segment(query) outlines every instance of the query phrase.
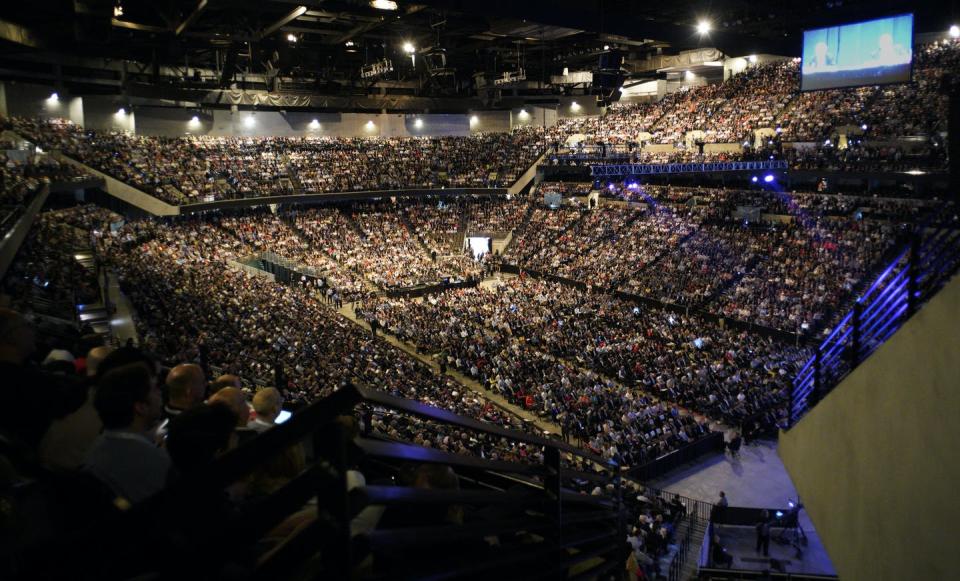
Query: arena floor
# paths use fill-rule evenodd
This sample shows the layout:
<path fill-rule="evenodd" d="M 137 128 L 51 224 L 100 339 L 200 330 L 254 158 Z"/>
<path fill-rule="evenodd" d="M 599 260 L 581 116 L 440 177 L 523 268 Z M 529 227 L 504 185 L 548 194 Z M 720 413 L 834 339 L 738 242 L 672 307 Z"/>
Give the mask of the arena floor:
<path fill-rule="evenodd" d="M 651 482 L 651 486 L 695 499 L 716 502 L 721 490 L 725 492 L 730 506 L 763 508 L 786 507 L 788 501 L 797 499 L 797 492 L 777 452 L 776 441 L 762 440 L 744 446 L 738 459 L 733 459 L 727 454 L 711 456 L 683 467 L 664 477 Z M 835 569 L 806 511 L 800 511 L 800 524 L 808 539 L 802 558 L 798 559 L 793 547 L 772 541 L 770 545 L 770 556 L 788 562 L 787 571 L 835 575 Z M 722 527 L 721 541 L 735 559 L 734 568 L 761 570 L 768 568 L 770 562 L 755 552 L 755 532 L 752 527 Z M 776 538 L 780 531 L 774 528 L 772 536 Z"/>

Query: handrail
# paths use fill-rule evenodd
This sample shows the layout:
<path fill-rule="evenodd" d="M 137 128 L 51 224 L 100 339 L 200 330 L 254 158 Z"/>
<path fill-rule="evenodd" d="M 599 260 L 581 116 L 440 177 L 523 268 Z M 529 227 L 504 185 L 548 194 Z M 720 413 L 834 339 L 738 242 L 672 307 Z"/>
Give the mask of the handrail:
<path fill-rule="evenodd" d="M 908 242 L 896 252 L 896 256 L 855 302 L 851 311 L 839 321 L 794 378 L 786 430 L 790 429 L 821 399 L 900 328 L 911 316 L 947 282 L 960 267 L 960 224 L 953 205 L 949 204 L 930 215 L 911 232 Z"/>
<path fill-rule="evenodd" d="M 622 498 L 620 467 L 563 442 L 499 427 L 359 385 L 349 385 L 297 411 L 288 421 L 259 434 L 206 466 L 175 481 L 157 495 L 128 509 L 108 513 L 57 539 L 40 541 L 23 552 L 25 556 L 57 554 L 62 558 L 36 563 L 36 575 L 54 578 L 65 575 L 61 568 L 84 572 L 82 578 L 110 579 L 186 570 L 213 571 L 229 564 L 248 568 L 251 578 L 285 578 L 303 563 L 320 561 L 319 577 L 346 578 L 370 555 L 374 564 L 404 578 L 454 578 L 468 562 L 507 578 L 516 572 L 542 571 L 544 562 L 564 578 L 575 572 L 623 569 L 627 557 L 625 505 Z M 472 432 L 525 444 L 543 451 L 530 463 L 496 460 L 393 441 L 356 437 L 339 418 L 371 407 L 378 407 L 452 426 L 464 434 Z M 363 465 L 365 471 L 379 465 L 400 471 L 403 466 L 423 467 L 432 463 L 454 468 L 466 487 L 439 489 L 378 483 L 347 491 L 347 472 Z M 224 505 L 224 489 L 251 476 L 283 452 L 306 441 L 312 453 L 306 468 L 267 495 Z M 384 506 L 395 524 L 381 522 L 374 530 L 352 532 L 354 517 L 370 505 Z M 484 517 L 454 522 L 444 518 L 430 518 L 452 507 L 475 506 Z M 291 517 L 302 524 L 264 553 L 263 540 Z M 568 454 L 594 464 L 597 473 L 581 472 L 562 458 Z M 503 485 L 503 473 L 524 475 L 526 483 L 521 489 Z M 485 536 L 502 536 L 505 550 L 485 552 Z M 602 496 L 586 495 L 595 482 L 601 482 Z M 254 558 L 233 561 L 241 553 Z"/>

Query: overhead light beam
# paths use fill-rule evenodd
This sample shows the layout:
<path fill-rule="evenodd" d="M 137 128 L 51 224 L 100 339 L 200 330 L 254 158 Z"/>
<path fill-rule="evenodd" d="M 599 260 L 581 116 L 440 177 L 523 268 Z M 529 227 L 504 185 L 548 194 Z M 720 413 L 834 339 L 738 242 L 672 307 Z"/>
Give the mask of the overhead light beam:
<path fill-rule="evenodd" d="M 175 36 L 178 36 L 196 20 L 208 4 L 208 0 L 200 0 L 196 7 L 175 29 Z"/>
<path fill-rule="evenodd" d="M 261 39 L 269 35 L 278 30 L 283 26 L 295 20 L 307 12 L 307 6 L 300 5 L 289 13 L 261 31 L 259 36 Z"/>

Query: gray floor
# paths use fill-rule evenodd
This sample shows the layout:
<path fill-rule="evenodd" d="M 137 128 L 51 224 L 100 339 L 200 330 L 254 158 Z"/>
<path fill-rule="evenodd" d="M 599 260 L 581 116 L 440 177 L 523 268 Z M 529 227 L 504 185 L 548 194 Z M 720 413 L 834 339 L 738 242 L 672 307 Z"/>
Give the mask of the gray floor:
<path fill-rule="evenodd" d="M 120 290 L 119 283 L 115 274 L 111 272 L 107 272 L 107 290 L 110 301 L 115 305 L 116 310 L 111 319 L 111 326 L 113 335 L 121 345 L 126 343 L 127 339 L 133 339 L 135 344 L 139 344 L 139 340 L 133 318 L 135 310 L 129 299 Z"/>
<path fill-rule="evenodd" d="M 706 457 L 695 463 L 682 467 L 659 479 L 649 482 L 650 486 L 663 489 L 695 499 L 716 502 L 721 490 L 725 492 L 730 506 L 763 508 L 786 507 L 788 501 L 797 499 L 797 492 L 777 452 L 775 441 L 759 441 L 743 447 L 739 459 L 719 454 Z M 809 543 L 803 547 L 803 557 L 798 559 L 794 547 L 771 542 L 770 557 L 789 560 L 786 571 L 819 574 L 835 574 L 831 561 L 806 512 L 800 512 L 800 523 Z M 724 527 L 720 531 L 722 543 L 735 558 L 734 568 L 761 570 L 769 568 L 769 562 L 755 552 L 755 534 L 753 528 Z M 775 529 L 773 536 L 779 535 L 779 529 Z"/>

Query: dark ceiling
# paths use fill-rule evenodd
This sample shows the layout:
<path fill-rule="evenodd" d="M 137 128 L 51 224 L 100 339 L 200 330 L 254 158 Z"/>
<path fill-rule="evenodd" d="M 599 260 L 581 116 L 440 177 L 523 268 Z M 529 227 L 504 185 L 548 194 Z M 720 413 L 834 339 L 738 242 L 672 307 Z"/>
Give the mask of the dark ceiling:
<path fill-rule="evenodd" d="M 63 55 L 134 62 L 128 74 L 159 78 L 173 68 L 188 82 L 243 83 L 246 75 L 269 79 L 280 78 L 286 85 L 314 92 L 373 87 L 377 82 L 413 86 L 417 93 L 465 95 L 477 90 L 475 75 L 483 73 L 489 79 L 523 68 L 529 81 L 547 81 L 565 67 L 575 70 L 594 68 L 605 46 L 637 61 L 658 50 L 668 54 L 700 46 L 714 46 L 733 56 L 751 53 L 799 54 L 802 29 L 905 11 L 916 12 L 916 31 L 945 29 L 957 14 L 957 0 L 947 3 L 863 0 L 757 1 L 735 0 L 647 2 L 619 0 L 588 0 L 577 2 L 550 0 L 396 0 L 397 10 L 376 9 L 369 0 L 37 0 L 22 3 L 6 0 L 0 8 L 4 43 L 0 47 L 0 69 L 7 59 L 42 57 L 51 63 Z M 389 58 L 394 70 L 377 76 L 362 77 L 361 67 Z M 696 34 L 695 25 L 701 19 L 711 20 L 714 29 L 706 36 Z M 415 60 L 402 50 L 407 41 L 416 47 Z"/>

